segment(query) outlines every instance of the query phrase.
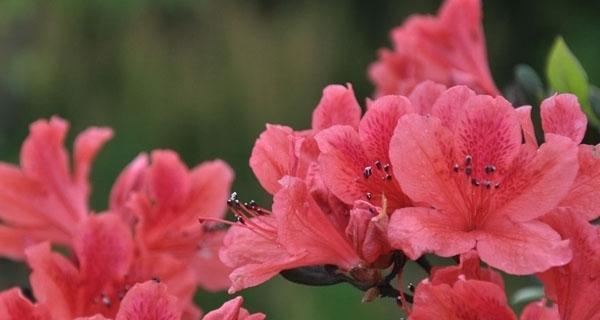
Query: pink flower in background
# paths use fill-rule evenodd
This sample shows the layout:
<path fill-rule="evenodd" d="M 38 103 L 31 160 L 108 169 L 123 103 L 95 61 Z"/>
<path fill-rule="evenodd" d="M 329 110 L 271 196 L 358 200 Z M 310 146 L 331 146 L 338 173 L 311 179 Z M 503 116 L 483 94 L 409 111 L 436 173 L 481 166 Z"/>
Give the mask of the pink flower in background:
<path fill-rule="evenodd" d="M 262 210 L 258 212 L 241 204 L 247 212 L 239 214 L 241 224 L 232 226 L 225 238 L 220 256 L 223 262 L 234 269 L 230 276 L 232 282 L 231 293 L 262 283 L 284 270 L 305 266 L 328 264 L 335 265 L 348 272 L 361 266 L 361 260 L 357 253 L 311 196 L 305 183 L 300 178 L 286 177 L 282 188 L 275 194 L 272 214 Z"/>
<path fill-rule="evenodd" d="M 0 163 L 0 255 L 14 259 L 23 259 L 25 248 L 36 243 L 46 241 L 68 246 L 79 222 L 89 214 L 88 200 L 90 188 L 88 180 L 92 162 L 100 148 L 113 135 L 109 128 L 89 128 L 77 137 L 74 144 L 72 167 L 68 154 L 63 145 L 68 129 L 68 122 L 54 116 L 50 121 L 40 120 L 30 125 L 30 133 L 22 146 L 20 168 L 6 163 Z"/>
<path fill-rule="evenodd" d="M 146 156 L 140 156 L 129 165 L 120 176 L 115 184 L 111 198 L 112 209 L 121 214 L 125 221 L 133 221 L 135 225 L 135 237 L 142 259 L 161 259 L 172 260 L 174 264 L 186 265 L 195 275 L 197 283 L 207 290 L 222 290 L 230 285 L 227 275 L 230 271 L 217 257 L 226 230 L 215 229 L 210 223 L 198 224 L 198 218 L 220 219 L 224 217 L 227 198 L 233 178 L 233 172 L 227 164 L 219 160 L 203 163 L 190 170 L 179 158 L 175 152 L 164 150 L 152 151 L 150 164 Z"/>
<path fill-rule="evenodd" d="M 448 86 L 459 85 L 465 85 L 480 93 L 495 95 L 499 93 L 494 83 L 489 70 L 482 26 L 481 0 L 446 0 L 436 17 L 425 15 L 416 15 L 409 17 L 405 23 L 391 32 L 394 50 L 382 49 L 379 53 L 379 60 L 371 65 L 369 69 L 369 77 L 375 85 L 377 96 L 392 94 L 408 94 L 419 83 L 425 80 L 431 80 Z"/>
<path fill-rule="evenodd" d="M 426 206 L 399 209 L 392 215 L 388 234 L 392 246 L 402 250 L 413 260 L 427 252 L 448 257 L 476 249 L 482 260 L 492 266 L 513 274 L 530 274 L 568 263 L 571 258 L 570 248 L 552 228 L 536 219 L 555 208 L 570 190 L 578 169 L 576 145 L 569 138 L 547 133 L 545 143 L 538 149 L 529 144 L 523 144 L 519 116 L 509 103 L 501 97 L 479 96 L 465 87 L 459 86 L 450 89 L 440 96 L 432 108 L 432 116 L 427 117 L 414 114 L 405 115 L 399 122 L 390 145 L 390 157 L 394 171 L 402 189 L 412 200 Z"/>
<path fill-rule="evenodd" d="M 544 298 L 540 301 L 535 301 L 528 304 L 523 310 L 520 317 L 520 320 L 557 320 L 561 319 L 558 310 L 557 305 L 547 306 L 547 302 Z"/>
<path fill-rule="evenodd" d="M 569 264 L 553 268 L 537 275 L 544 285 L 547 296 L 558 305 L 558 310 L 562 319 L 585 319 L 596 320 L 600 319 L 600 301 L 597 296 L 600 291 L 600 228 L 596 225 L 589 224 L 583 216 L 576 212 L 565 209 L 559 209 L 547 215 L 542 220 L 559 232 L 562 237 L 570 240 L 573 253 L 573 259 Z"/>
<path fill-rule="evenodd" d="M 262 320 L 266 318 L 264 314 L 260 313 L 250 314 L 246 309 L 242 308 L 243 301 L 243 297 L 237 297 L 225 303 L 219 309 L 212 311 L 205 315 L 204 320 Z"/>

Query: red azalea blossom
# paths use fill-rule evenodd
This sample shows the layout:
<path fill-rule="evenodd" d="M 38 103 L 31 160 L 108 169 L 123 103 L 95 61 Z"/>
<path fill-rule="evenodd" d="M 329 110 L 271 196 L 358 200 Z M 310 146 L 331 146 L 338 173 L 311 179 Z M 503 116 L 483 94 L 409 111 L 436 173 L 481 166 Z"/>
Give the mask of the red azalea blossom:
<path fill-rule="evenodd" d="M 260 313 L 251 314 L 245 309 L 241 307 L 243 303 L 243 297 L 237 297 L 225 303 L 218 309 L 210 312 L 204 316 L 203 320 L 262 320 L 266 318 L 264 314 Z"/>
<path fill-rule="evenodd" d="M 401 249 L 414 260 L 426 252 L 433 252 L 441 256 L 451 256 L 476 249 L 482 260 L 492 266 L 513 274 L 528 274 L 568 263 L 572 257 L 567 241 L 563 241 L 558 233 L 537 218 L 551 210 L 567 195 L 578 169 L 576 145 L 570 139 L 554 134 L 547 134 L 545 143 L 537 149 L 530 144 L 523 144 L 519 116 L 509 103 L 501 97 L 479 96 L 467 88 L 459 86 L 450 89 L 440 96 L 432 108 L 432 116 L 406 115 L 399 122 L 390 145 L 390 157 L 394 171 L 402 189 L 414 201 L 428 206 L 398 209 L 392 216 L 388 234 L 393 247 Z"/>
<path fill-rule="evenodd" d="M 227 199 L 233 177 L 233 173 L 230 167 L 222 161 L 205 162 L 189 170 L 173 151 L 153 151 L 150 165 L 146 156 L 142 155 L 132 162 L 120 176 L 115 184 L 111 198 L 111 209 L 121 214 L 125 221 L 133 221 L 135 226 L 135 238 L 140 250 L 141 258 L 146 260 L 159 259 L 172 260 L 171 264 L 181 264 L 181 269 L 189 269 L 197 280 L 190 280 L 199 284 L 204 288 L 213 291 L 224 289 L 230 285 L 227 275 L 231 271 L 218 260 L 218 253 L 225 231 L 212 228 L 211 223 L 199 224 L 198 218 L 223 218 Z"/>
<path fill-rule="evenodd" d="M 0 163 L 0 255 L 14 259 L 23 259 L 25 248 L 36 243 L 47 241 L 63 245 L 70 245 L 70 240 L 79 222 L 89 214 L 88 201 L 90 190 L 88 179 L 91 168 L 91 163 L 101 147 L 113 135 L 109 128 L 89 128 L 77 137 L 74 144 L 73 165 L 72 170 L 67 151 L 64 147 L 64 142 L 68 129 L 68 122 L 54 116 L 50 121 L 40 120 L 30 125 L 30 132 L 21 149 L 21 168 L 5 163 Z"/>
<path fill-rule="evenodd" d="M 175 281 L 168 279 L 165 283 L 175 285 L 169 287 L 169 295 L 164 283 L 157 288 L 140 283 L 160 281 L 154 277 L 156 270 L 173 268 L 173 264 L 166 261 L 144 261 L 146 265 L 134 258 L 134 244 L 127 226 L 114 214 L 106 213 L 96 216 L 90 216 L 81 223 L 75 236 L 74 245 L 76 264 L 58 253 L 52 252 L 48 243 L 38 244 L 27 249 L 26 253 L 28 262 L 33 271 L 30 278 L 33 293 L 37 301 L 36 305 L 31 305 L 32 309 L 46 311 L 44 319 L 72 319 L 78 317 L 93 317 L 98 314 L 108 318 L 125 319 L 137 319 L 125 315 L 140 312 L 140 319 L 153 319 L 142 315 L 155 313 L 158 320 L 164 318 L 160 314 L 168 315 L 163 319 L 195 319 L 199 317 L 199 311 L 190 304 L 194 289 L 193 282 L 191 292 L 184 297 L 177 286 L 188 286 L 189 279 L 180 278 Z M 163 300 L 164 306 L 156 303 Z M 177 299 L 172 293 L 178 293 Z"/>
<path fill-rule="evenodd" d="M 322 131 L 316 136 L 320 151 L 319 162 L 323 181 L 330 191 L 347 204 L 351 205 L 357 200 L 369 201 L 378 206 L 382 206 L 382 199 L 387 199 L 387 203 L 391 210 L 410 205 L 410 201 L 402 191 L 392 173 L 393 169 L 389 159 L 389 143 L 398 120 L 404 115 L 413 112 L 412 106 L 409 100 L 401 96 L 384 96 L 369 104 L 369 109 L 361 120 L 357 130 L 350 126 L 337 125 Z"/>
<path fill-rule="evenodd" d="M 461 265 L 437 269 L 433 271 L 430 279 L 423 280 L 417 287 L 415 292 L 413 308 L 409 315 L 411 320 L 427 319 L 486 320 L 502 320 L 517 319 L 508 305 L 501 276 L 490 269 L 480 269 L 479 260 L 473 251 L 461 256 Z"/>
<path fill-rule="evenodd" d="M 569 138 L 579 145 L 578 157 L 579 161 L 579 171 L 568 195 L 559 203 L 559 207 L 567 208 L 583 216 L 589 221 L 600 217 L 600 210 L 596 210 L 600 205 L 600 198 L 595 194 L 600 188 L 600 152 L 596 146 L 581 144 L 587 128 L 587 119 L 581 108 L 576 96 L 571 94 L 558 94 L 545 99 L 540 106 L 542 125 L 544 132 L 561 135 Z M 524 131 L 533 132 L 530 115 L 526 113 L 522 116 L 525 117 Z M 533 138 L 528 142 L 538 145 L 532 132 Z"/>
<path fill-rule="evenodd" d="M 553 268 L 537 275 L 544 285 L 548 297 L 555 302 L 562 319 L 583 319 L 596 320 L 600 319 L 600 301 L 597 296 L 600 291 L 600 228 L 587 222 L 583 216 L 567 209 L 559 209 L 547 215 L 542 219 L 560 233 L 562 237 L 569 239 L 573 250 L 573 260 L 567 265 Z"/>
<path fill-rule="evenodd" d="M 242 225 L 236 225 L 231 228 L 225 238 L 220 256 L 223 262 L 234 269 L 230 276 L 232 282 L 231 293 L 262 283 L 284 270 L 305 266 L 328 264 L 335 265 L 346 271 L 350 271 L 360 266 L 361 262 L 356 252 L 314 200 L 304 182 L 297 178 L 287 177 L 282 189 L 277 192 L 274 198 L 272 215 L 266 212 L 257 215 L 251 212 L 243 218 Z"/>
<path fill-rule="evenodd" d="M 250 160 L 250 166 L 263 188 L 273 195 L 281 188 L 279 180 L 285 176 L 292 176 L 304 179 L 309 175 L 318 177 L 311 165 L 318 155 L 318 149 L 313 138 L 320 131 L 335 125 L 347 125 L 357 129 L 360 120 L 361 110 L 359 105 L 350 86 L 330 85 L 323 90 L 323 96 L 313 113 L 311 129 L 303 131 L 295 131 L 288 127 L 276 125 L 267 125 L 267 129 L 260 136 L 255 143 Z"/>
<path fill-rule="evenodd" d="M 391 32 L 394 50 L 382 49 L 379 53 L 379 60 L 370 66 L 369 75 L 376 88 L 376 95 L 399 94 L 408 94 L 419 83 L 425 80 L 430 80 L 450 86 L 457 85 L 466 85 L 480 93 L 495 95 L 500 94 L 491 77 L 487 61 L 484 36 L 481 22 L 482 18 L 481 0 L 446 0 L 437 17 L 418 15 L 412 16 L 401 26 Z"/>

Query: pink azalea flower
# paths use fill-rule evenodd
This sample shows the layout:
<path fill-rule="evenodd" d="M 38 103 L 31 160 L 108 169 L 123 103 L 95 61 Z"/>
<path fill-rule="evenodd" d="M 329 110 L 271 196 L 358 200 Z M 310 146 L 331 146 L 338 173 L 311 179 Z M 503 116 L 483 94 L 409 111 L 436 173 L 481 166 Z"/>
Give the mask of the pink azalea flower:
<path fill-rule="evenodd" d="M 335 125 L 347 125 L 357 129 L 360 120 L 361 110 L 359 105 L 350 86 L 330 85 L 323 90 L 323 95 L 312 116 L 312 128 L 304 131 L 295 131 L 289 127 L 277 125 L 267 125 L 267 129 L 262 133 L 255 143 L 250 160 L 250 166 L 263 188 L 271 194 L 275 194 L 281 187 L 280 180 L 285 176 L 291 176 L 305 179 L 309 176 L 319 179 L 318 169 L 311 165 L 316 159 L 319 152 L 313 137 L 322 130 Z M 318 184 L 317 180 L 314 184 Z"/>
<path fill-rule="evenodd" d="M 394 173 L 403 191 L 414 201 L 425 206 L 396 210 L 391 219 L 388 233 L 391 245 L 404 251 L 413 260 L 427 252 L 433 252 L 441 256 L 454 256 L 475 248 L 482 260 L 492 266 L 513 274 L 530 274 L 568 263 L 572 257 L 567 241 L 563 241 L 558 233 L 537 218 L 552 210 L 568 194 L 578 169 L 576 145 L 570 139 L 554 134 L 547 134 L 545 143 L 538 149 L 530 144 L 523 144 L 519 116 L 509 103 L 501 97 L 479 96 L 465 87 L 459 86 L 450 89 L 440 96 L 432 108 L 432 116 L 406 115 L 399 122 L 390 145 L 390 157 Z"/>
<path fill-rule="evenodd" d="M 480 0 L 447 0 L 440 10 L 437 17 L 418 15 L 411 16 L 403 25 L 391 31 L 391 37 L 394 46 L 394 50 L 382 49 L 379 53 L 379 60 L 370 66 L 369 75 L 376 88 L 376 95 L 399 94 L 408 94 L 419 83 L 425 80 L 430 80 L 450 86 L 457 85 L 466 85 L 480 93 L 495 95 L 499 93 L 491 77 L 487 61 L 485 43 L 481 20 L 482 16 L 481 4 Z"/>
<path fill-rule="evenodd" d="M 262 320 L 266 318 L 265 314 L 260 313 L 250 314 L 246 309 L 242 308 L 243 301 L 243 297 L 237 297 L 232 299 L 225 303 L 218 309 L 210 312 L 204 316 L 203 320 Z"/>
<path fill-rule="evenodd" d="M 461 257 L 461 265 L 434 269 L 430 279 L 423 280 L 416 288 L 413 306 L 410 316 L 410 320 L 429 319 L 445 319 L 470 320 L 477 319 L 486 320 L 495 319 L 500 320 L 517 319 L 508 305 L 505 294 L 501 276 L 490 269 L 479 269 L 479 260 L 474 252 L 469 252 Z"/>
<path fill-rule="evenodd" d="M 218 259 L 218 252 L 226 231 L 213 228 L 210 223 L 198 224 L 199 217 L 219 219 L 224 217 L 226 201 L 233 178 L 233 172 L 227 164 L 219 160 L 203 163 L 190 170 L 179 158 L 177 154 L 171 151 L 153 151 L 150 165 L 146 155 L 140 156 L 129 165 L 117 179 L 111 197 L 111 209 L 121 215 L 125 221 L 133 222 L 135 226 L 135 237 L 142 259 L 155 259 L 160 255 L 164 259 L 174 260 L 173 264 L 184 264 L 195 273 L 196 282 L 206 289 L 213 291 L 225 289 L 230 285 L 227 275 L 231 271 Z"/>
<path fill-rule="evenodd" d="M 398 121 L 403 115 L 414 112 L 409 100 L 401 96 L 384 96 L 369 104 L 369 108 L 360 122 L 358 130 L 351 126 L 336 125 L 320 132 L 316 137 L 321 153 L 319 157 L 320 172 L 327 188 L 336 196 L 350 206 L 357 200 L 371 201 L 376 206 L 383 206 L 383 198 L 387 199 L 387 205 L 391 210 L 411 205 L 410 201 L 401 190 L 397 180 L 393 177 L 392 168 L 389 158 L 389 143 Z"/>
<path fill-rule="evenodd" d="M 573 251 L 573 259 L 569 264 L 554 268 L 537 275 L 544 285 L 548 297 L 558 305 L 558 311 L 562 319 L 585 319 L 596 320 L 600 319 L 600 301 L 597 296 L 600 291 L 600 227 L 587 223 L 586 218 L 575 211 L 567 209 L 559 209 L 547 215 L 542 220 L 559 232 L 562 237 L 570 240 Z"/>
<path fill-rule="evenodd" d="M 110 214 L 103 214 L 98 216 L 91 216 L 82 221 L 77 230 L 74 242 L 74 253 L 77 260 L 75 264 L 60 254 L 52 252 L 48 242 L 29 247 L 26 251 L 27 261 L 33 271 L 30 278 L 33 293 L 37 301 L 34 310 L 43 310 L 48 314 L 43 318 L 56 319 L 72 319 L 78 317 L 92 316 L 99 314 L 109 317 L 113 317 L 119 312 L 121 301 L 128 292 L 129 286 L 128 275 L 133 259 L 134 247 L 128 228 L 118 217 Z M 13 293 L 8 295 L 9 301 L 4 303 L 16 303 L 22 305 L 26 305 L 22 297 Z"/>
<path fill-rule="evenodd" d="M 569 138 L 579 145 L 578 157 L 579 161 L 579 171 L 568 195 L 560 202 L 559 207 L 567 208 L 582 215 L 589 221 L 600 217 L 600 211 L 596 209 L 600 206 L 600 198 L 596 193 L 600 188 L 600 150 L 595 146 L 581 144 L 587 128 L 587 119 L 581 108 L 576 96 L 571 94 L 558 94 L 545 99 L 540 106 L 543 132 L 561 135 Z M 537 146 L 530 114 L 532 108 L 527 106 L 519 108 L 522 115 L 522 127 L 526 137 L 530 137 L 526 141 Z"/>
<path fill-rule="evenodd" d="M 239 204 L 237 211 L 241 224 L 232 226 L 226 236 L 220 256 L 223 262 L 234 269 L 230 276 L 233 285 L 228 292 L 232 293 L 262 283 L 284 270 L 305 266 L 329 264 L 338 266 L 342 270 L 348 272 L 361 268 L 361 259 L 351 245 L 320 208 L 309 192 L 307 185 L 299 178 L 287 177 L 282 188 L 275 194 L 272 214 L 262 209 L 257 212 L 256 207 Z"/>
<path fill-rule="evenodd" d="M 68 155 L 63 145 L 68 129 L 68 122 L 54 116 L 50 121 L 40 120 L 30 125 L 30 132 L 21 149 L 21 163 L 20 167 L 5 163 L 0 163 L 0 255 L 14 259 L 23 259 L 25 248 L 36 243 L 47 241 L 62 245 L 68 245 L 79 222 L 89 214 L 88 200 L 90 188 L 88 180 L 92 162 L 100 148 L 113 135 L 109 128 L 89 128 L 77 137 L 74 144 L 73 163 L 72 170 Z"/>
<path fill-rule="evenodd" d="M 176 303 L 176 298 L 168 293 L 165 285 L 152 281 L 147 282 L 134 285 L 124 296 L 114 319 L 119 320 L 174 320 L 181 319 L 181 310 Z M 57 317 L 47 309 L 52 309 L 51 304 L 33 303 L 23 296 L 18 288 L 14 288 L 0 293 L 0 315 L 2 319 L 11 320 L 39 320 L 66 319 Z M 73 318 L 79 320 L 106 320 L 110 319 L 99 313 L 91 316 Z M 46 308 L 49 304 L 50 308 Z"/>

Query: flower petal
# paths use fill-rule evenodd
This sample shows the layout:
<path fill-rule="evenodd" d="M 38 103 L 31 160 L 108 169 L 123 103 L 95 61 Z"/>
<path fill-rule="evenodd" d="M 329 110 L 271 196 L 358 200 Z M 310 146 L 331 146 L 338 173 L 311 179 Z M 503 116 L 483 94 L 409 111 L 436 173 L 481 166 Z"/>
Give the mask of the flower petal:
<path fill-rule="evenodd" d="M 396 181 L 391 178 L 391 169 L 387 169 L 389 173 L 375 165 L 375 161 L 379 161 L 380 166 L 387 165 L 387 155 L 384 159 L 371 158 L 363 147 L 358 134 L 354 129 L 348 126 L 334 126 L 319 133 L 316 138 L 322 153 L 319 157 L 320 170 L 324 182 L 330 191 L 347 204 L 351 205 L 357 200 L 370 200 L 375 204 L 381 206 L 383 196 L 385 195 L 391 208 L 397 208 L 405 206 L 409 201 L 400 189 Z M 373 148 L 378 147 L 372 144 Z"/>
<path fill-rule="evenodd" d="M 536 151 L 529 146 L 524 145 L 519 156 L 512 165 L 511 173 L 503 178 L 499 189 L 494 190 L 493 205 L 495 209 L 495 215 L 505 215 L 516 221 L 526 221 L 537 218 L 553 209 L 566 196 L 570 189 L 577 173 L 578 163 L 576 146 L 570 139 L 557 135 L 547 134 L 545 143 Z"/>
<path fill-rule="evenodd" d="M 74 143 L 74 179 L 79 186 L 86 191 L 85 196 L 87 201 L 90 189 L 89 182 L 89 176 L 91 169 L 92 162 L 104 144 L 114 135 L 110 128 L 92 127 L 87 129 L 78 135 Z"/>
<path fill-rule="evenodd" d="M 243 297 L 237 297 L 230 300 L 225 303 L 218 309 L 210 312 L 204 316 L 203 320 L 261 320 L 265 319 L 265 315 L 259 313 L 251 315 L 242 307 L 243 301 Z"/>
<path fill-rule="evenodd" d="M 519 152 L 522 138 L 520 125 L 516 113 L 508 101 L 501 97 L 494 97 L 479 95 L 468 100 L 466 109 L 459 118 L 454 132 L 458 138 L 456 146 L 461 166 L 466 155 L 472 157 L 473 176 L 480 179 L 486 176 L 485 168 L 489 165 L 495 166 L 498 172 L 505 172 Z"/>
<path fill-rule="evenodd" d="M 360 141 L 365 151 L 370 159 L 378 160 L 385 164 L 389 163 L 389 144 L 395 128 L 399 119 L 406 114 L 414 112 L 410 101 L 402 96 L 384 96 L 375 100 L 360 122 L 359 127 L 359 133 Z"/>
<path fill-rule="evenodd" d="M 583 112 L 576 96 L 572 94 L 559 94 L 548 98 L 543 101 L 540 107 L 540 111 L 544 133 L 551 133 L 561 135 L 572 139 L 575 143 L 579 144 L 583 139 L 587 126 L 587 117 Z"/>
<path fill-rule="evenodd" d="M 176 297 L 168 293 L 167 288 L 164 284 L 148 281 L 143 283 L 134 285 L 127 293 L 121 302 L 121 306 L 115 320 L 180 320 L 182 311 L 178 306 Z"/>
<path fill-rule="evenodd" d="M 266 129 L 257 140 L 252 150 L 250 161 L 250 166 L 255 175 L 264 189 L 271 194 L 276 193 L 281 187 L 279 180 L 286 175 L 292 175 L 295 160 L 293 131 L 290 127 L 275 125 L 267 125 Z"/>
<path fill-rule="evenodd" d="M 434 209 L 424 208 L 404 208 L 395 211 L 392 216 L 389 225 L 388 232 L 388 236 L 390 243 L 393 248 L 400 249 L 409 257 L 413 260 L 419 258 L 423 253 L 432 252 L 440 256 L 447 257 L 464 253 L 475 247 L 475 235 L 465 231 L 464 221 L 454 215 L 449 215 Z"/>
<path fill-rule="evenodd" d="M 190 174 L 191 186 L 189 197 L 191 200 L 186 209 L 188 216 L 187 224 L 196 223 L 198 217 L 210 217 L 221 218 L 225 215 L 226 201 L 229 195 L 234 175 L 233 171 L 229 165 L 223 161 L 219 160 L 213 160 L 215 161 L 205 162 L 193 168 Z"/>
<path fill-rule="evenodd" d="M 439 118 L 442 122 L 442 124 L 452 130 L 457 126 L 459 117 L 463 114 L 469 100 L 476 96 L 475 92 L 466 86 L 454 86 L 442 93 L 435 102 L 432 108 L 432 115 Z"/>
<path fill-rule="evenodd" d="M 434 285 L 427 281 L 421 282 L 417 287 L 415 294 L 413 308 L 409 318 L 415 320 L 444 319 L 471 320 L 503 320 L 516 319 L 516 317 L 508 305 L 504 291 L 494 283 L 475 280 L 459 280 L 451 286 L 446 284 Z"/>
<path fill-rule="evenodd" d="M 87 190 L 78 185 L 74 185 L 69 170 L 69 159 L 63 143 L 68 129 L 68 122 L 54 116 L 50 121 L 39 120 L 30 125 L 30 133 L 23 145 L 21 152 L 21 167 L 27 176 L 36 180 L 51 193 L 58 205 L 62 206 L 61 210 L 54 213 L 64 215 L 63 220 L 75 223 L 87 215 Z"/>
<path fill-rule="evenodd" d="M 19 288 L 12 288 L 7 290 L 0 292 L 0 318 L 4 320 L 43 320 L 50 319 L 50 316 L 42 306 L 35 305 L 24 296 Z"/>
<path fill-rule="evenodd" d="M 143 185 L 146 171 L 149 165 L 149 160 L 147 154 L 140 154 L 120 173 L 112 187 L 110 196 L 109 207 L 112 212 L 117 212 L 120 214 L 127 215 L 125 208 L 133 193 L 140 191 Z M 132 218 L 130 217 L 126 217 L 128 221 Z"/>
<path fill-rule="evenodd" d="M 588 220 L 592 220 L 600 217 L 600 197 L 598 197 L 597 192 L 600 188 L 600 150 L 598 150 L 598 146 L 580 145 L 578 154 L 579 164 L 579 170 L 572 186 L 567 196 L 559 204 L 560 207 L 567 207 L 572 211 L 584 216 Z"/>
<path fill-rule="evenodd" d="M 460 195 L 457 183 L 452 183 L 457 175 L 452 169 L 455 157 L 452 147 L 454 143 L 454 136 L 447 128 L 443 127 L 440 120 L 434 117 L 428 117 L 410 114 L 401 118 L 390 143 L 390 157 L 394 174 L 402 189 L 415 203 L 427 203 L 436 208 L 454 212 L 466 212 L 465 205 Z"/>
<path fill-rule="evenodd" d="M 273 214 L 277 220 L 278 241 L 283 244 L 288 252 L 297 255 L 302 255 L 306 253 L 322 264 L 334 264 L 345 270 L 349 270 L 358 265 L 360 259 L 345 238 L 340 234 L 327 217 L 320 209 L 311 196 L 304 182 L 297 178 L 288 177 L 285 187 L 276 194 L 273 201 Z"/>
<path fill-rule="evenodd" d="M 151 159 L 152 163 L 148 172 L 148 191 L 150 195 L 157 203 L 162 210 L 177 209 L 180 204 L 188 197 L 191 186 L 191 182 L 188 176 L 189 172 L 187 166 L 183 163 L 175 152 L 168 150 L 157 150 L 152 152 Z M 149 220 L 155 217 L 144 217 Z"/>
<path fill-rule="evenodd" d="M 452 285 L 461 278 L 464 280 L 479 280 L 494 283 L 504 290 L 504 283 L 502 277 L 499 273 L 488 267 L 484 268 L 480 266 L 480 260 L 475 250 L 472 250 L 465 253 L 460 256 L 460 264 L 458 265 L 443 267 L 434 267 L 432 270 L 430 280 L 434 285 L 445 283 L 449 285 Z"/>
<path fill-rule="evenodd" d="M 480 237 L 477 242 L 477 250 L 481 259 L 489 265 L 511 274 L 524 275 L 544 271 L 554 266 L 566 265 L 572 258 L 572 253 L 569 247 L 569 242 L 561 239 L 559 234 L 546 224 L 535 220 L 527 222 L 513 222 L 508 219 L 501 218 L 488 222 L 484 229 L 485 235 Z"/>
<path fill-rule="evenodd" d="M 597 296 L 600 291 L 600 228 L 596 225 L 589 224 L 585 218 L 575 212 L 571 212 L 567 209 L 559 209 L 545 216 L 542 220 L 559 232 L 562 237 L 570 240 L 573 253 L 573 260 L 568 264 L 561 267 L 556 267 L 537 275 L 544 285 L 547 295 L 558 305 L 558 309 L 562 319 L 600 319 L 600 301 Z"/>
<path fill-rule="evenodd" d="M 348 125 L 357 128 L 360 120 L 361 113 L 361 109 L 355 97 L 352 88 L 348 83 L 347 87 L 339 85 L 330 85 L 325 88 L 321 99 L 314 111 L 312 117 L 312 129 L 317 132 L 335 125 Z"/>
<path fill-rule="evenodd" d="M 74 247 L 79 264 L 79 270 L 83 281 L 86 281 L 86 289 L 92 292 L 100 290 L 103 285 L 115 279 L 120 279 L 125 276 L 129 270 L 133 257 L 134 247 L 128 227 L 117 215 L 106 213 L 95 216 L 91 216 L 83 222 L 79 229 L 78 235 L 75 241 Z"/>
<path fill-rule="evenodd" d="M 376 261 L 381 255 L 388 254 L 391 250 L 388 240 L 387 233 L 389 219 L 388 215 L 380 209 L 364 201 L 357 201 L 350 213 L 350 217 L 345 231 L 347 239 L 351 241 L 356 251 L 364 259 L 369 263 Z"/>
<path fill-rule="evenodd" d="M 198 284 L 204 289 L 210 291 L 219 291 L 230 287 L 231 283 L 228 276 L 232 270 L 223 264 L 219 258 L 219 251 L 222 247 L 225 231 L 213 231 L 215 232 L 205 233 L 200 244 L 198 244 L 198 252 L 194 257 L 192 263 L 195 271 Z"/>
<path fill-rule="evenodd" d="M 80 279 L 77 269 L 65 258 L 62 255 L 50 252 L 50 244 L 46 242 L 27 248 L 26 253 L 27 261 L 32 270 L 30 277 L 30 281 L 34 295 L 39 304 L 47 306 L 49 312 L 53 319 L 70 319 L 77 315 L 73 311 L 76 307 L 76 297 L 77 289 Z"/>
<path fill-rule="evenodd" d="M 432 114 L 432 110 L 433 106 L 440 95 L 446 91 L 446 87 L 444 85 L 428 80 L 426 80 L 415 87 L 408 97 L 411 102 L 415 112 L 419 114 L 424 115 Z"/>

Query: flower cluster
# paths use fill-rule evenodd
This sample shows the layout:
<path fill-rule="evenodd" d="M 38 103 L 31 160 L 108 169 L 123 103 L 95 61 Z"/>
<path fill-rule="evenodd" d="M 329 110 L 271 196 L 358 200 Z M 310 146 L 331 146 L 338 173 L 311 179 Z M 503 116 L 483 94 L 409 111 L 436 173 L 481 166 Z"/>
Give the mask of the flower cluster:
<path fill-rule="evenodd" d="M 600 289 L 600 229 L 590 222 L 600 216 L 596 191 L 600 188 L 600 151 L 594 146 L 582 144 L 588 121 L 576 96 L 566 93 L 549 95 L 539 106 L 541 143 L 536 135 L 531 106 L 514 106 L 498 93 L 487 66 L 481 19 L 481 3 L 477 0 L 447 0 L 437 17 L 415 16 L 392 32 L 394 50 L 381 50 L 379 59 L 368 71 L 377 88 L 376 100 L 367 100 L 364 115 L 350 85 L 330 85 L 323 90 L 323 96 L 313 112 L 311 129 L 297 130 L 281 125 L 267 125 L 251 152 L 250 165 L 261 185 L 274 197 L 270 210 L 251 202 L 242 202 L 235 193 L 228 202 L 237 219 L 226 235 L 220 254 L 223 263 L 232 268 L 230 294 L 262 283 L 279 274 L 292 281 L 310 285 L 327 285 L 346 282 L 364 291 L 364 302 L 379 297 L 393 297 L 411 319 L 517 319 L 508 304 L 499 270 L 514 275 L 535 275 L 545 286 L 546 298 L 527 305 L 520 319 L 600 319 L 600 304 L 596 296 Z M 401 272 L 408 261 L 416 261 L 430 276 L 404 293 Z M 458 266 L 432 267 L 424 254 L 456 259 Z"/>
<path fill-rule="evenodd" d="M 487 64 L 480 0 L 447 0 L 437 16 L 414 16 L 392 32 L 393 50 L 383 49 L 368 72 L 376 87 L 375 98 L 361 107 L 350 85 L 327 85 L 313 113 L 310 129 L 298 130 L 282 125 L 268 125 L 255 143 L 249 164 L 263 188 L 273 197 L 271 207 L 243 201 L 235 191 L 227 199 L 234 172 L 219 159 L 189 169 L 173 151 L 160 150 L 138 156 L 121 172 L 112 189 L 106 212 L 94 213 L 89 206 L 91 162 L 112 133 L 108 128 L 89 128 L 75 139 L 72 162 L 63 146 L 69 124 L 59 118 L 34 122 L 22 147 L 20 167 L 0 162 L 0 256 L 25 261 L 31 269 L 31 292 L 14 288 L 0 292 L 0 319 L 200 319 L 201 312 L 192 301 L 197 286 L 213 292 L 227 288 L 232 294 L 280 275 L 293 282 L 315 286 L 347 283 L 364 292 L 363 303 L 379 298 L 392 298 L 411 319 L 518 319 L 507 299 L 501 271 L 516 276 L 534 275 L 543 285 L 545 294 L 528 304 L 518 318 L 525 320 L 560 319 L 600 319 L 600 229 L 596 223 L 600 215 L 600 148 L 582 143 L 589 123 L 578 97 L 570 93 L 551 93 L 536 107 L 515 105 L 502 96 L 493 81 Z M 243 309 L 241 296 L 202 317 L 206 320 L 258 320 L 266 317 Z M 414 262 L 429 274 L 420 283 L 404 285 L 404 267 Z M 451 265 L 433 267 L 427 254 L 453 261 Z M 234 213 L 235 222 L 224 220 L 226 206 Z"/>
<path fill-rule="evenodd" d="M 222 161 L 205 162 L 189 170 L 173 151 L 159 150 L 139 156 L 122 172 L 113 186 L 107 212 L 94 214 L 89 207 L 89 177 L 92 161 L 101 147 L 113 134 L 108 128 L 90 128 L 79 135 L 74 143 L 72 164 L 63 145 L 69 124 L 60 118 L 54 117 L 48 121 L 42 120 L 33 123 L 21 151 L 20 167 L 5 163 L 0 163 L 0 255 L 17 260 L 25 260 L 32 270 L 30 278 L 32 296 L 28 297 L 17 287 L 0 293 L 0 319 L 199 319 L 200 311 L 193 303 L 192 298 L 198 286 L 211 291 L 223 289 L 229 285 L 227 268 L 217 258 L 224 231 L 208 223 L 198 224 L 198 216 L 222 217 L 233 176 L 232 170 Z M 240 298 L 226 303 L 220 310 L 207 314 L 203 319 L 263 319 L 261 313 L 251 316 L 242 308 Z"/>

